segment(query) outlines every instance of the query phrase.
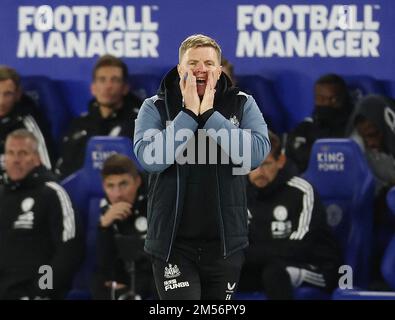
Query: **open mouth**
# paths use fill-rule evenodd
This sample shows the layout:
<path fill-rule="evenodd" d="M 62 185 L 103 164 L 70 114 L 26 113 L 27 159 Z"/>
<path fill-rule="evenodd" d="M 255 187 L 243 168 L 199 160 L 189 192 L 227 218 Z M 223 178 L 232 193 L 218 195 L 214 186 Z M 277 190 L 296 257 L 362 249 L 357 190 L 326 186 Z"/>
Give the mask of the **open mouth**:
<path fill-rule="evenodd" d="M 204 78 L 198 78 L 196 79 L 196 83 L 198 86 L 202 86 L 206 84 L 206 79 Z"/>

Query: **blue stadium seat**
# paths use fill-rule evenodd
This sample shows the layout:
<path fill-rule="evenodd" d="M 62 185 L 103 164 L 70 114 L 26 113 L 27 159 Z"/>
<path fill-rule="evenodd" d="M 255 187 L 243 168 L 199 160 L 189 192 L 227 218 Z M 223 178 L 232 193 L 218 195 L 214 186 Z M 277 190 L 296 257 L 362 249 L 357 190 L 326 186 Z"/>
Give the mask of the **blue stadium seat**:
<path fill-rule="evenodd" d="M 392 239 L 389 243 L 387 247 L 383 257 L 381 266 L 381 270 L 383 277 L 386 281 L 387 284 L 394 290 L 395 290 L 395 230 L 394 232 L 394 236 Z"/>
<path fill-rule="evenodd" d="M 36 101 L 38 106 L 42 109 L 42 114 L 46 121 L 50 126 L 53 141 L 59 142 L 67 129 L 68 125 L 71 120 L 72 116 L 65 102 L 64 95 L 59 84 L 44 76 L 26 76 L 21 78 L 22 86 L 25 92 Z"/>
<path fill-rule="evenodd" d="M 272 82 L 258 75 L 237 76 L 237 86 L 243 91 L 253 96 L 262 112 L 268 125 L 268 128 L 280 135 L 288 130 L 286 122 L 287 114 L 285 113 L 280 101 L 275 93 Z"/>
<path fill-rule="evenodd" d="M 234 295 L 233 299 L 236 300 L 267 300 L 267 299 L 264 293 L 260 292 L 236 292 Z"/>
<path fill-rule="evenodd" d="M 395 229 L 394 234 L 392 239 L 388 245 L 384 254 L 381 267 L 382 274 L 387 283 L 394 291 L 373 291 L 355 290 L 357 289 L 349 290 L 345 290 L 337 289 L 333 294 L 332 298 L 338 300 L 395 300 Z M 395 186 L 387 194 L 387 203 L 390 210 L 395 216 Z"/>
<path fill-rule="evenodd" d="M 82 81 L 66 80 L 60 80 L 56 83 L 58 83 L 66 100 L 67 108 L 72 115 L 72 117 L 79 117 L 82 113 L 87 111 L 89 102 L 92 98 L 90 90 L 90 83 Z"/>
<path fill-rule="evenodd" d="M 73 204 L 81 216 L 86 239 L 86 255 L 85 260 L 81 269 L 74 280 L 73 292 L 89 291 L 91 277 L 95 267 L 96 255 L 96 241 L 97 229 L 100 213 L 100 204 L 104 196 L 100 172 L 104 161 L 111 155 L 115 153 L 120 153 L 126 155 L 135 161 L 133 153 L 133 148 L 132 141 L 125 137 L 118 137 L 98 136 L 92 138 L 88 141 L 84 164 L 82 168 L 62 181 L 62 185 L 69 194 Z"/>
<path fill-rule="evenodd" d="M 364 96 L 370 94 L 385 94 L 386 90 L 381 82 L 369 76 L 362 75 L 360 76 L 343 76 L 346 82 L 350 92 L 351 96 L 355 102 Z"/>
<path fill-rule="evenodd" d="M 302 286 L 294 290 L 294 300 L 327 300 L 331 298 L 330 294 L 314 287 Z M 257 291 L 255 292 L 236 292 L 234 296 L 234 300 L 267 300 L 265 293 Z"/>
<path fill-rule="evenodd" d="M 392 187 L 388 192 L 386 198 L 388 207 L 393 214 L 395 215 L 395 187 Z"/>
<path fill-rule="evenodd" d="M 322 139 L 316 141 L 313 146 L 309 164 L 304 176 L 316 189 L 326 207 L 328 223 L 332 228 L 342 248 L 345 264 L 351 266 L 353 273 L 354 285 L 361 287 L 367 287 L 369 279 L 369 262 L 371 250 L 372 234 L 374 187 L 374 178 L 359 146 L 353 141 L 349 139 Z"/>
<path fill-rule="evenodd" d="M 334 300 L 395 300 L 395 292 L 373 291 L 368 291 L 357 289 L 339 289 L 339 288 L 334 291 L 332 298 Z"/>
<path fill-rule="evenodd" d="M 382 274 L 388 285 L 395 291 L 395 229 L 393 232 L 393 236 L 387 247 L 383 257 L 382 262 L 381 268 Z M 395 215 L 395 186 L 387 192 L 387 203 L 389 210 L 390 208 L 391 213 Z"/>
<path fill-rule="evenodd" d="M 283 105 L 286 118 L 286 127 L 288 132 L 295 128 L 303 119 L 311 115 L 314 106 L 313 95 L 313 80 L 305 74 L 289 70 L 284 70 L 282 71 L 276 71 L 276 75 L 273 79 L 275 92 Z"/>
<path fill-rule="evenodd" d="M 294 289 L 294 299 L 297 300 L 328 300 L 332 297 L 331 296 L 328 292 L 322 290 L 311 286 L 304 285 L 302 286 Z"/>
<path fill-rule="evenodd" d="M 385 95 L 392 98 L 393 99 L 395 99 L 395 81 L 387 80 L 382 80 L 381 82 L 383 86 L 385 89 Z"/>
<path fill-rule="evenodd" d="M 160 76 L 153 74 L 134 74 L 129 76 L 129 82 L 131 87 L 131 91 L 136 95 L 142 99 L 156 95 L 157 91 L 159 88 L 161 80 Z"/>

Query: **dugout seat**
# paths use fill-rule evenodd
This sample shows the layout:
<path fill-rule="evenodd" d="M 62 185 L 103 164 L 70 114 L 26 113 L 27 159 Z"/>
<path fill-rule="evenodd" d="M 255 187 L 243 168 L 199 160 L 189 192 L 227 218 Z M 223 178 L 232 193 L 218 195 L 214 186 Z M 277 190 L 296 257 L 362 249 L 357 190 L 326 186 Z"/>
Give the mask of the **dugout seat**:
<path fill-rule="evenodd" d="M 344 76 L 344 78 L 348 87 L 350 94 L 354 102 L 356 102 L 366 95 L 371 94 L 385 94 L 386 92 L 384 87 L 381 82 L 369 76 L 361 75 L 357 76 Z"/>
<path fill-rule="evenodd" d="M 256 101 L 268 125 L 268 128 L 280 135 L 287 131 L 287 126 L 286 122 L 287 116 L 280 102 L 275 93 L 272 82 L 269 80 L 257 75 L 246 75 L 237 77 L 237 85 L 240 89 L 240 90 L 252 95 Z"/>
<path fill-rule="evenodd" d="M 75 208 L 80 214 L 85 233 L 86 245 L 86 256 L 81 269 L 74 280 L 73 290 L 88 291 L 90 284 L 92 275 L 95 269 L 96 259 L 96 244 L 97 228 L 100 215 L 100 210 L 101 204 L 104 198 L 104 192 L 100 172 L 104 162 L 108 157 L 115 153 L 123 154 L 135 161 L 132 140 L 125 137 L 118 137 L 98 136 L 92 138 L 88 141 L 84 164 L 81 169 L 64 179 L 61 184 L 69 194 L 72 202 Z"/>
<path fill-rule="evenodd" d="M 21 81 L 24 92 L 32 98 L 40 109 L 42 115 L 45 121 L 50 127 L 50 131 L 53 141 L 59 142 L 67 129 L 72 117 L 71 113 L 67 107 L 60 84 L 44 76 L 26 76 L 21 78 Z"/>
<path fill-rule="evenodd" d="M 334 292 L 332 296 L 333 301 L 334 300 L 395 300 L 395 292 L 387 291 L 369 291 L 357 289 L 345 289 L 343 290 L 338 288 Z"/>
<path fill-rule="evenodd" d="M 89 101 L 93 98 L 90 91 L 90 83 L 84 81 L 66 80 L 58 80 L 57 82 L 61 89 L 67 105 L 67 108 L 73 117 L 78 117 L 87 110 Z"/>
<path fill-rule="evenodd" d="M 131 91 L 136 95 L 143 100 L 148 97 L 155 96 L 160 85 L 161 79 L 158 75 L 152 74 L 134 74 L 129 76 L 129 82 L 131 87 Z"/>
<path fill-rule="evenodd" d="M 385 95 L 392 98 L 393 100 L 395 97 L 395 81 L 387 80 L 382 80 L 381 83 L 385 90 Z"/>
<path fill-rule="evenodd" d="M 390 241 L 383 256 L 381 267 L 381 271 L 384 278 L 393 291 L 369 291 L 358 289 L 338 289 L 333 293 L 332 298 L 335 300 L 395 300 L 395 231 L 394 229 L 393 237 Z M 388 207 L 393 214 L 395 214 L 395 186 L 387 194 L 387 201 Z"/>
<path fill-rule="evenodd" d="M 385 251 L 382 262 L 381 269 L 383 277 L 393 290 L 395 290 L 395 229 L 393 235 L 393 236 Z M 388 191 L 386 199 L 388 207 L 391 213 L 395 215 L 395 187 L 391 187 L 393 188 Z"/>
<path fill-rule="evenodd" d="M 308 167 L 303 177 L 314 186 L 319 194 L 327 212 L 327 220 L 339 242 L 343 252 L 344 263 L 352 268 L 353 272 L 354 285 L 362 288 L 368 286 L 369 276 L 369 262 L 371 251 L 373 215 L 374 185 L 374 179 L 366 160 L 359 146 L 353 141 L 349 139 L 320 139 L 315 142 L 313 146 Z"/>

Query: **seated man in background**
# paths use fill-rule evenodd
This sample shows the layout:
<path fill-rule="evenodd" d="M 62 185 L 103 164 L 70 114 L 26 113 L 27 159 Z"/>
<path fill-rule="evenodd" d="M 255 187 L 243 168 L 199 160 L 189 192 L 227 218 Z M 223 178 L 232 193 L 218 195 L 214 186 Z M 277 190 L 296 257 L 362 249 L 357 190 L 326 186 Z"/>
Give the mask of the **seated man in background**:
<path fill-rule="evenodd" d="M 38 149 L 38 140 L 32 133 L 24 129 L 18 129 L 7 136 L 5 147 L 5 168 L 7 176 L 4 185 L 0 187 L 0 299 L 36 299 L 41 298 L 62 299 L 70 287 L 73 277 L 83 258 L 83 244 L 80 237 L 74 212 L 69 197 L 63 188 L 53 180 L 53 174 L 41 164 Z"/>
<path fill-rule="evenodd" d="M 362 99 L 357 106 L 353 122 L 358 135 L 362 140 L 368 162 L 376 178 L 378 189 L 386 188 L 388 190 L 391 186 L 395 185 L 395 105 L 394 101 L 387 97 L 376 95 L 371 95 Z"/>
<path fill-rule="evenodd" d="M 119 252 L 115 238 L 117 234 L 133 236 L 137 239 L 141 239 L 141 252 L 143 255 L 143 246 L 147 230 L 146 207 L 146 199 L 143 191 L 142 180 L 132 160 L 125 156 L 120 154 L 114 154 L 107 159 L 104 163 L 102 171 L 103 186 L 107 199 L 109 203 L 102 206 L 102 213 L 99 224 L 97 245 L 98 253 L 98 264 L 97 273 L 94 280 L 93 295 L 95 299 L 117 299 L 129 290 L 130 281 L 130 277 L 127 272 L 124 261 L 119 257 Z M 152 296 L 154 289 L 153 277 L 149 260 L 142 256 L 136 263 L 136 275 L 137 285 L 136 292 L 145 297 Z"/>
<path fill-rule="evenodd" d="M 363 147 L 365 151 L 365 155 L 376 181 L 376 188 L 374 214 L 374 221 L 373 221 L 375 241 L 372 260 L 373 266 L 373 285 L 372 289 L 389 289 L 384 285 L 380 270 L 381 260 L 388 243 L 394 234 L 395 226 L 395 220 L 387 207 L 386 196 L 389 189 L 395 185 L 395 104 L 393 100 L 387 97 L 376 95 L 370 95 L 362 99 L 358 104 L 353 121 L 356 132 L 356 138 L 362 140 Z"/>
<path fill-rule="evenodd" d="M 307 118 L 291 131 L 288 137 L 286 147 L 286 156 L 295 163 L 300 173 L 304 172 L 307 168 L 312 146 L 317 139 L 326 138 L 345 138 L 350 116 L 353 110 L 353 106 L 346 83 L 340 76 L 333 74 L 328 74 L 321 77 L 315 82 L 314 91 L 314 102 L 315 104 L 312 117 Z"/>
<path fill-rule="evenodd" d="M 281 151 L 281 143 L 279 138 L 270 131 L 269 136 L 272 147 L 270 154 L 260 166 L 249 174 L 249 185 L 247 190 L 248 206 L 251 215 L 250 220 L 250 246 L 247 250 L 246 261 L 244 266 L 239 291 L 263 290 L 269 299 L 293 299 L 293 288 L 303 285 L 308 285 L 331 291 L 337 284 L 338 269 L 341 261 L 339 248 L 326 223 L 326 214 L 325 210 L 312 186 L 305 180 L 294 175 L 287 163 L 286 157 Z"/>
<path fill-rule="evenodd" d="M 73 120 L 69 130 L 63 140 L 63 145 L 61 149 L 61 156 L 58 161 L 57 166 L 57 173 L 63 178 L 81 168 L 83 164 L 87 142 L 92 136 L 106 135 L 113 136 L 125 136 L 129 138 L 133 137 L 134 127 L 134 121 L 142 102 L 141 100 L 129 92 L 128 77 L 128 70 L 126 64 L 118 58 L 109 55 L 105 55 L 98 60 L 95 65 L 93 71 L 91 88 L 91 92 L 94 97 L 88 108 L 88 112 L 80 117 Z"/>
<path fill-rule="evenodd" d="M 51 169 L 51 165 L 50 158 L 43 132 L 48 133 L 50 129 L 43 128 L 41 120 L 38 116 L 37 110 L 32 99 L 22 93 L 19 74 L 12 68 L 5 66 L 0 66 L 0 184 L 2 183 L 4 170 L 4 146 L 7 135 L 14 130 L 24 128 L 32 132 L 36 137 L 39 143 L 38 150 L 42 163 L 49 169 Z M 46 135 L 47 140 L 49 135 Z"/>

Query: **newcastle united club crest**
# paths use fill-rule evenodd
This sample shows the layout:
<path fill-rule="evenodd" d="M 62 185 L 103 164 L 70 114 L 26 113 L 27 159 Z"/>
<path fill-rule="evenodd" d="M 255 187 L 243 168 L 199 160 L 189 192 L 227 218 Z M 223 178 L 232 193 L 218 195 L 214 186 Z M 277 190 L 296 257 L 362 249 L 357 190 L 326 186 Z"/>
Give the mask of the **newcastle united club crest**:
<path fill-rule="evenodd" d="M 238 119 L 237 118 L 235 114 L 234 116 L 229 119 L 231 123 L 237 127 L 239 127 L 240 124 Z"/>

